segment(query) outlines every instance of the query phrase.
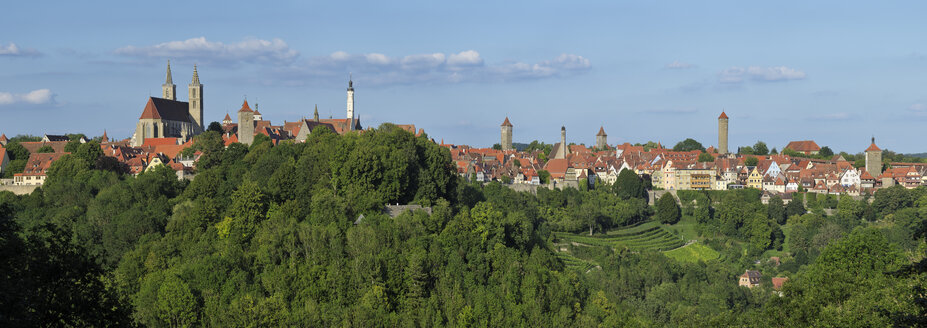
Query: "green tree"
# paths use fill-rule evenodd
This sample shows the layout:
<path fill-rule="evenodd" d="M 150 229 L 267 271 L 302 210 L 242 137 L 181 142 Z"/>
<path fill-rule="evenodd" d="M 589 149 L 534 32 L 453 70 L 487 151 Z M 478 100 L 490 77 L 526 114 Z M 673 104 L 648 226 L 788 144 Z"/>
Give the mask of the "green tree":
<path fill-rule="evenodd" d="M 746 166 L 756 166 L 758 163 L 758 158 L 753 156 L 748 156 L 745 160 L 744 162 Z"/>
<path fill-rule="evenodd" d="M 794 197 L 792 201 L 791 200 L 785 209 L 785 214 L 788 218 L 794 215 L 803 215 L 807 212 L 804 206 L 800 197 Z"/>
<path fill-rule="evenodd" d="M 100 143 L 96 141 L 89 141 L 80 145 L 73 154 L 76 157 L 86 162 L 92 168 L 104 154 L 102 149 Z"/>
<path fill-rule="evenodd" d="M 14 142 L 10 141 L 5 147 L 7 152 L 10 156 L 12 160 L 27 160 L 30 155 L 29 151 L 18 142 Z"/>
<path fill-rule="evenodd" d="M 753 148 L 754 155 L 761 155 L 761 156 L 770 154 L 767 146 L 765 142 L 759 141 L 757 141 Z"/>
<path fill-rule="evenodd" d="M 205 131 L 211 131 L 221 133 L 219 134 L 224 133 L 223 125 L 216 121 L 214 121 L 209 124 L 207 130 Z"/>
<path fill-rule="evenodd" d="M 706 152 L 702 152 L 704 153 L 699 154 L 698 158 L 698 162 L 712 162 L 715 160 L 714 156 Z"/>
<path fill-rule="evenodd" d="M 43 146 L 37 149 L 36 152 L 39 153 L 51 153 L 55 152 L 53 148 L 49 145 L 43 145 Z"/>
<path fill-rule="evenodd" d="M 744 146 L 738 148 L 738 154 L 743 155 L 754 155 L 756 154 L 754 149 L 750 146 Z"/>
<path fill-rule="evenodd" d="M 656 215 L 657 220 L 665 224 L 675 224 L 681 219 L 681 211 L 676 199 L 671 193 L 667 192 L 661 197 L 659 199 L 656 204 Z"/>
<path fill-rule="evenodd" d="M 700 150 L 704 151 L 705 149 L 703 145 L 697 141 L 691 138 L 686 139 L 676 144 L 673 148 L 674 151 L 685 151 Z"/>
<path fill-rule="evenodd" d="M 631 170 L 625 169 L 620 172 L 613 187 L 616 193 L 621 199 L 638 198 L 646 198 L 646 190 L 644 190 L 643 184 L 638 175 Z"/>
<path fill-rule="evenodd" d="M 787 216 L 786 213 L 786 209 L 783 200 L 778 195 L 770 198 L 767 208 L 767 215 L 769 219 L 781 225 L 786 223 Z M 800 200 L 796 198 L 792 200 L 795 202 L 799 202 Z"/>
<path fill-rule="evenodd" d="M 162 283 L 158 291 L 158 301 L 157 305 L 160 318 L 166 322 L 171 327 L 190 327 L 196 325 L 198 307 L 198 303 L 189 287 L 184 281 L 177 277 L 169 274 Z"/>
<path fill-rule="evenodd" d="M 828 159 L 834 156 L 834 152 L 833 151 L 830 147 L 826 146 L 820 148 L 818 155 L 824 158 L 828 158 Z"/>

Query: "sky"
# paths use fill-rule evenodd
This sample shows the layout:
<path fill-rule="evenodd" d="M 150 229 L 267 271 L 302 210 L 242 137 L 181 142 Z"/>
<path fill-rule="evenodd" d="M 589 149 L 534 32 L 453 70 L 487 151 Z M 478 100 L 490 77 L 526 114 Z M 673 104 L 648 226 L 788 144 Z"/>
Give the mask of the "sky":
<path fill-rule="evenodd" d="M 204 87 L 203 102 L 206 121 L 221 121 L 227 112 L 234 115 L 245 98 L 275 124 L 311 116 L 316 104 L 322 117 L 344 118 L 349 73 L 356 89 L 355 111 L 365 127 L 388 122 L 416 125 L 437 141 L 486 147 L 500 141 L 500 125 L 507 115 L 514 126 L 514 142 L 559 142 L 561 125 L 566 127 L 568 141 L 593 145 L 600 126 L 608 133 L 609 143 L 658 141 L 668 146 L 691 136 L 706 146 L 717 145 L 717 117 L 724 110 L 730 118 L 730 148 L 763 141 L 779 150 L 791 140 L 812 139 L 837 151 L 862 152 L 874 136 L 879 147 L 905 153 L 927 152 L 923 127 L 927 119 L 927 2 L 785 1 L 759 3 L 739 1 L 457 1 L 278 1 L 92 1 L 6 1 L 0 25 L 0 132 L 7 135 L 80 133 L 129 138 L 149 96 L 160 97 L 168 59 L 171 63 L 179 100 L 184 101 L 195 64 Z"/>

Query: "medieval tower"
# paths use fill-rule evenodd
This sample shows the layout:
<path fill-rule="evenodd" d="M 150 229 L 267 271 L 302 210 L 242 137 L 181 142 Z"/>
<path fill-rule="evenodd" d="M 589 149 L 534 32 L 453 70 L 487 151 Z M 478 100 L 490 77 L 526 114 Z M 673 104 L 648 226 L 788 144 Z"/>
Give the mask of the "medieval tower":
<path fill-rule="evenodd" d="M 347 90 L 347 118 L 349 121 L 349 130 L 354 130 L 354 93 L 353 82 L 352 78 L 349 78 L 349 84 Z"/>
<path fill-rule="evenodd" d="M 717 148 L 718 154 L 728 154 L 728 124 L 729 118 L 723 110 L 722 113 L 718 118 L 718 150 Z"/>
<path fill-rule="evenodd" d="M 509 120 L 507 116 L 504 121 L 501 125 L 501 146 L 502 150 L 509 150 L 513 149 L 513 145 L 512 141 L 513 135 L 513 126 Z"/>
<path fill-rule="evenodd" d="M 873 136 L 871 144 L 865 151 L 865 166 L 866 170 L 872 177 L 877 178 L 881 175 L 882 171 L 882 152 L 880 148 L 876 146 L 874 142 L 874 138 Z"/>
<path fill-rule="evenodd" d="M 250 108 L 246 99 L 243 103 L 242 108 L 238 112 L 238 136 L 239 142 L 246 145 L 250 145 L 253 141 L 254 137 L 254 112 Z"/>
<path fill-rule="evenodd" d="M 604 129 L 605 128 L 600 126 L 600 131 L 597 133 L 596 138 L 596 149 L 603 150 L 607 147 L 607 135 L 604 130 Z"/>
<path fill-rule="evenodd" d="M 561 139 L 560 146 L 558 149 L 558 153 L 557 153 L 555 158 L 559 158 L 566 159 L 569 153 L 568 144 L 567 146 L 566 139 L 566 133 L 565 126 L 561 126 Z"/>
<path fill-rule="evenodd" d="M 205 131 L 205 128 L 203 118 L 203 98 L 202 100 L 203 87 L 199 79 L 196 65 L 194 65 L 194 70 L 191 84 L 189 86 L 188 102 L 190 115 L 193 119 L 195 123 L 199 128 L 199 132 Z"/>
<path fill-rule="evenodd" d="M 176 85 L 173 84 L 172 80 L 172 76 L 170 62 L 168 59 L 167 67 L 166 80 L 162 87 L 162 98 L 170 100 L 176 100 Z"/>

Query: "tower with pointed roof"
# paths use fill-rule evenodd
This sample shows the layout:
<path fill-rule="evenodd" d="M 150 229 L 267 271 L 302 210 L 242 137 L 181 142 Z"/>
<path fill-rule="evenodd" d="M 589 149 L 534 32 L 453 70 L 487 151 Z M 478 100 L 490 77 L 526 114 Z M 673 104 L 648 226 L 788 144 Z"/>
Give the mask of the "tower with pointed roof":
<path fill-rule="evenodd" d="M 191 84 L 189 86 L 189 96 L 188 100 L 190 117 L 192 117 L 199 129 L 196 133 L 199 133 L 205 130 L 203 118 L 203 86 L 200 82 L 196 65 L 194 65 L 194 70 Z"/>
<path fill-rule="evenodd" d="M 320 120 L 318 111 L 318 107 L 316 103 L 315 107 L 313 119 L 315 122 L 319 122 Z"/>
<path fill-rule="evenodd" d="M 728 153 L 728 126 L 729 118 L 723 110 L 721 114 L 718 118 L 718 138 L 719 138 L 717 150 L 719 154 L 723 155 Z"/>
<path fill-rule="evenodd" d="M 176 100 L 176 85 L 172 81 L 172 76 L 170 62 L 168 59 L 167 65 L 166 80 L 162 87 L 162 98 L 172 100 Z"/>
<path fill-rule="evenodd" d="M 607 135 L 604 130 L 604 126 L 600 126 L 600 129 L 596 136 L 596 148 L 602 150 L 603 150 L 608 147 L 607 142 Z"/>
<path fill-rule="evenodd" d="M 223 125 L 226 126 L 227 126 L 233 123 L 231 118 L 229 114 L 227 113 L 222 122 Z"/>
<path fill-rule="evenodd" d="M 513 138 L 513 126 L 510 122 L 507 116 L 504 121 L 501 125 L 501 143 L 500 143 L 502 150 L 509 150 L 514 149 L 512 140 Z"/>
<path fill-rule="evenodd" d="M 254 113 L 249 106 L 247 100 L 244 100 L 242 107 L 238 112 L 238 138 L 239 142 L 246 145 L 250 145 L 253 141 L 254 137 Z"/>
<path fill-rule="evenodd" d="M 347 106 L 346 104 L 347 112 L 347 117 L 350 121 L 349 126 L 349 130 L 353 130 L 354 126 L 353 122 L 355 118 L 354 113 L 354 93 L 353 82 L 352 77 L 349 77 L 349 84 L 347 90 Z"/>
<path fill-rule="evenodd" d="M 871 176 L 876 177 L 880 176 L 882 172 L 882 152 L 880 148 L 874 143 L 874 136 L 871 140 L 871 145 L 866 149 L 865 154 L 865 166 L 866 170 Z"/>

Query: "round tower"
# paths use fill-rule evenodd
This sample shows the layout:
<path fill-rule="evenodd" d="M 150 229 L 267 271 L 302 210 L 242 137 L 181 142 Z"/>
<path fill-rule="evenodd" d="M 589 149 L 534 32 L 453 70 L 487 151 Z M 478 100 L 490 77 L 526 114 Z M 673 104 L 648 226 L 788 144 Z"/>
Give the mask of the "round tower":
<path fill-rule="evenodd" d="M 717 150 L 719 154 L 723 155 L 728 153 L 728 126 L 729 118 L 723 110 L 721 114 L 718 118 L 718 148 Z"/>

